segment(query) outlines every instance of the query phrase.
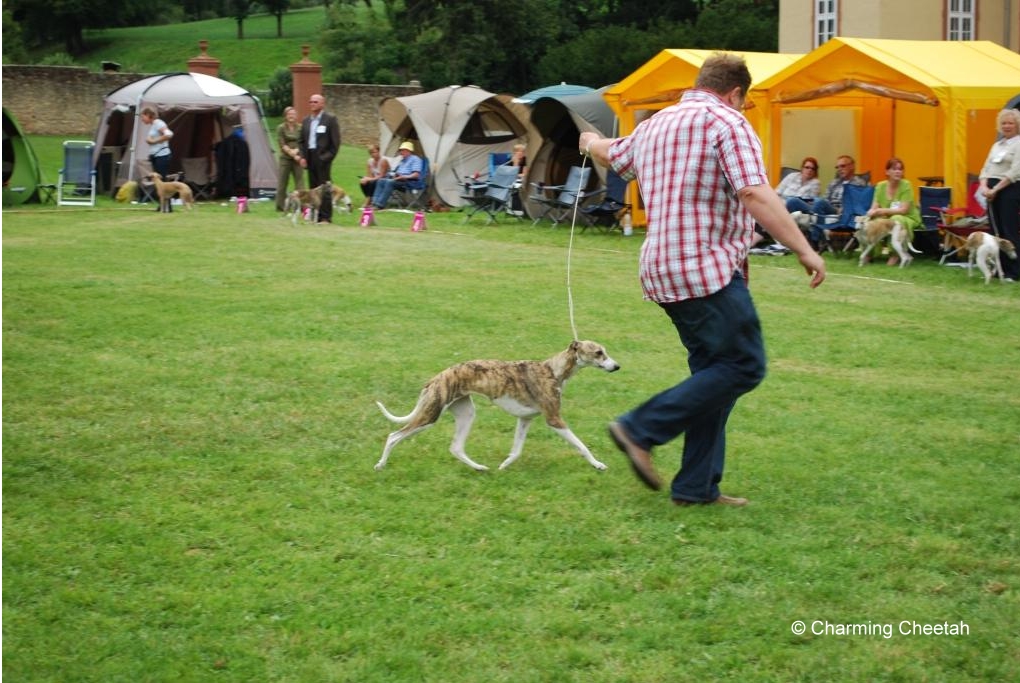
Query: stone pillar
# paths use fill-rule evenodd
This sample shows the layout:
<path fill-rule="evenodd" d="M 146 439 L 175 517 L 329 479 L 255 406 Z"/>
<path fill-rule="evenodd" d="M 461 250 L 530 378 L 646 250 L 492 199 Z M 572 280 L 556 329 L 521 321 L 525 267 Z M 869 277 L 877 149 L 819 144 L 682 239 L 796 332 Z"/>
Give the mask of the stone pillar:
<path fill-rule="evenodd" d="M 208 44 L 208 40 L 199 40 L 200 55 L 190 58 L 187 62 L 188 72 L 199 73 L 214 77 L 219 77 L 220 60 L 211 57 L 207 54 Z"/>
<path fill-rule="evenodd" d="M 213 76 L 215 78 L 219 78 L 219 60 L 205 53 L 209 48 L 209 41 L 198 41 L 199 55 L 188 60 L 188 70 L 194 73 L 202 73 Z"/>
<path fill-rule="evenodd" d="M 298 62 L 291 64 L 289 68 L 292 74 L 293 83 L 292 90 L 292 105 L 297 109 L 299 120 L 309 114 L 308 99 L 313 94 L 322 93 L 322 66 L 308 59 L 310 49 L 309 45 L 302 45 L 302 59 Z"/>

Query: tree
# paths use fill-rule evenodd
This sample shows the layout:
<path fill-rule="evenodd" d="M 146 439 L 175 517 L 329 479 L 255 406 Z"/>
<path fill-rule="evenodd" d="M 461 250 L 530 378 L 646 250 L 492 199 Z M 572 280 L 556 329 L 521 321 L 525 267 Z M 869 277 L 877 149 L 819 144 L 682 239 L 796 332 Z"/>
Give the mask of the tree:
<path fill-rule="evenodd" d="M 282 18 L 288 9 L 290 4 L 290 0 L 262 0 L 261 3 L 270 15 L 275 16 L 277 20 L 277 37 L 282 37 Z"/>
<path fill-rule="evenodd" d="M 14 19 L 10 10 L 4 9 L 2 13 L 3 27 L 3 37 L 2 41 L 3 63 L 8 64 L 23 64 L 28 63 L 28 54 L 23 37 L 22 30 L 18 23 Z"/>
<path fill-rule="evenodd" d="M 230 0 L 232 14 L 237 24 L 237 39 L 242 41 L 244 37 L 243 30 L 243 21 L 250 15 L 252 4 L 252 0 Z"/>
<path fill-rule="evenodd" d="M 62 42 L 67 53 L 75 57 L 85 52 L 84 29 L 129 25 L 144 18 L 147 7 L 142 0 L 50 0 L 44 3 L 33 0 L 14 0 L 5 4 L 5 9 L 9 9 L 14 20 L 22 26 L 22 36 L 31 36 L 32 44 L 43 45 L 55 40 Z"/>
<path fill-rule="evenodd" d="M 327 12 L 327 27 L 321 38 L 324 70 L 328 78 L 337 82 L 392 84 L 408 81 L 410 55 L 408 41 L 393 31 L 386 8 L 369 7 L 369 12 L 357 12 L 351 3 L 341 3 Z"/>
<path fill-rule="evenodd" d="M 700 46 L 709 49 L 773 52 L 778 49 L 778 10 L 775 0 L 716 0 L 706 6 L 696 21 L 696 34 Z"/>

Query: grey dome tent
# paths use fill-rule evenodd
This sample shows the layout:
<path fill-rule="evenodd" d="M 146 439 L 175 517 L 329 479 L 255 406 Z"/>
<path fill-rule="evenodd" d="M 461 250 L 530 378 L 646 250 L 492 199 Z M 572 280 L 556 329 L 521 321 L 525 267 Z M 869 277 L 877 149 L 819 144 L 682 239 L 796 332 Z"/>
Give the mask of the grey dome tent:
<path fill-rule="evenodd" d="M 113 190 L 129 180 L 139 180 L 149 169 L 146 135 L 147 130 L 139 115 L 144 107 L 153 107 L 174 133 L 171 145 L 174 160 L 171 171 L 184 170 L 188 181 L 201 181 L 195 176 L 205 171 L 213 178 L 216 172 L 214 146 L 239 131 L 248 145 L 250 159 L 248 183 L 251 197 L 274 196 L 277 182 L 277 166 L 261 106 L 257 98 L 238 86 L 223 80 L 202 74 L 181 72 L 156 75 L 135 81 L 108 94 L 105 99 L 103 112 L 96 136 L 96 158 L 102 187 L 104 170 L 112 175 L 110 184 Z M 114 165 L 112 170 L 104 169 L 102 162 L 107 161 Z"/>
<path fill-rule="evenodd" d="M 545 94 L 533 100 L 530 118 L 532 124 L 541 136 L 541 145 L 533 152 L 529 150 L 527 183 L 531 184 L 542 183 L 553 186 L 562 184 L 566 179 L 571 166 L 580 166 L 583 160 L 578 147 L 579 133 L 588 131 L 597 132 L 605 137 L 613 137 L 616 133 L 616 117 L 603 98 L 603 94 L 610 86 L 599 89 L 573 94 L 554 95 Z M 605 169 L 595 163 L 588 189 L 592 190 L 605 181 Z M 535 217 L 542 214 L 544 207 L 529 200 L 524 203 L 529 216 Z M 530 191 L 522 196 L 529 197 Z"/>
<path fill-rule="evenodd" d="M 385 156 L 395 156 L 401 141 L 410 140 L 416 143 L 416 150 L 430 162 L 429 197 L 453 206 L 460 206 L 463 202 L 460 196 L 465 176 L 488 167 L 488 153 L 509 152 L 516 143 L 528 144 L 535 136 L 529 126 L 527 106 L 513 103 L 510 95 L 496 95 L 476 86 L 450 86 L 423 94 L 404 97 L 386 98 L 379 104 L 380 126 L 380 148 Z"/>
<path fill-rule="evenodd" d="M 38 201 L 38 187 L 40 183 L 40 173 L 38 161 L 28 140 L 24 135 L 16 119 L 10 115 L 7 109 L 3 107 L 2 112 L 3 146 L 3 179 L 2 202 L 4 206 L 18 205 L 31 201 Z"/>

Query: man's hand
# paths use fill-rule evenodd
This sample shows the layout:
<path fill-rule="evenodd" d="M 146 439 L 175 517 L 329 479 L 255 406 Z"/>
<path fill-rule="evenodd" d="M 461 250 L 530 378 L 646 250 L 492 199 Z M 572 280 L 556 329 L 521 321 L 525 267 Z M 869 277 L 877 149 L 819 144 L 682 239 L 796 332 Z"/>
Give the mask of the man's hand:
<path fill-rule="evenodd" d="M 826 270 L 825 263 L 821 256 L 812 249 L 809 249 L 805 252 L 798 254 L 798 259 L 811 279 L 809 286 L 816 289 L 825 279 L 826 275 Z"/>
<path fill-rule="evenodd" d="M 738 197 L 752 216 L 770 235 L 797 255 L 799 261 L 811 277 L 810 288 L 816 288 L 823 282 L 826 276 L 825 263 L 821 256 L 814 251 L 786 209 L 784 204 L 772 188 L 766 185 L 755 185 L 742 188 L 738 193 Z"/>

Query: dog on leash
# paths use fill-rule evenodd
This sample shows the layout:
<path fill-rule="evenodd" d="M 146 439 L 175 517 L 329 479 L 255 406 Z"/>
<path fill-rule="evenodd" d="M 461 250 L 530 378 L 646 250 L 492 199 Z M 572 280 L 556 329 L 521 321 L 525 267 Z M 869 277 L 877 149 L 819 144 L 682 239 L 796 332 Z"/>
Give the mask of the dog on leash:
<path fill-rule="evenodd" d="M 160 205 L 160 212 L 170 213 L 171 201 L 175 195 L 179 195 L 182 202 L 189 210 L 193 210 L 194 200 L 192 190 L 186 183 L 175 180 L 164 180 L 160 174 L 155 172 L 151 172 L 144 177 L 150 183 L 155 186 Z"/>
<path fill-rule="evenodd" d="M 508 413 L 518 418 L 513 444 L 509 455 L 499 466 L 500 471 L 507 468 L 520 456 L 530 424 L 540 414 L 553 430 L 578 450 L 588 463 L 602 471 L 607 467 L 595 458 L 562 419 L 560 411 L 562 389 L 567 380 L 578 370 L 585 367 L 596 367 L 611 373 L 621 368 L 606 352 L 603 346 L 595 342 L 574 340 L 567 349 L 544 361 L 521 361 L 475 360 L 452 366 L 432 378 L 424 387 L 412 412 L 403 418 L 391 414 L 380 401 L 375 403 L 390 421 L 404 426 L 388 435 L 382 455 L 374 469 L 381 470 L 386 464 L 392 449 L 403 440 L 433 425 L 447 407 L 454 416 L 456 431 L 449 451 L 459 460 L 478 471 L 489 469 L 470 458 L 464 449 L 475 415 L 472 394 L 484 396 Z"/>
<path fill-rule="evenodd" d="M 285 215 L 290 215 L 292 224 L 296 225 L 304 209 L 309 208 L 310 222 L 314 223 L 318 221 L 318 217 L 323 195 L 332 196 L 332 205 L 334 209 L 338 208 L 342 205 L 349 214 L 352 210 L 352 201 L 344 189 L 327 181 L 321 185 L 311 189 L 294 190 L 289 193 L 285 205 Z"/>
<path fill-rule="evenodd" d="M 968 263 L 968 277 L 972 276 L 975 263 L 984 275 L 985 284 L 989 284 L 993 276 L 997 275 L 1000 281 L 1004 281 L 1004 274 L 1001 261 L 1001 253 L 1005 253 L 1010 258 L 1014 260 L 1018 259 L 1016 249 L 1012 242 L 1003 238 L 999 238 L 984 232 L 974 232 L 967 237 L 966 248 L 969 254 Z"/>
<path fill-rule="evenodd" d="M 890 236 L 890 244 L 900 258 L 899 268 L 903 268 L 914 258 L 909 252 L 922 253 L 909 243 L 907 231 L 903 225 L 893 219 L 883 218 L 875 218 L 869 219 L 865 216 L 856 216 L 855 221 L 855 238 L 863 250 L 859 259 L 859 266 L 863 266 L 867 261 L 867 257 L 872 251 L 886 236 Z"/>

